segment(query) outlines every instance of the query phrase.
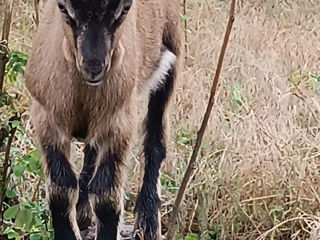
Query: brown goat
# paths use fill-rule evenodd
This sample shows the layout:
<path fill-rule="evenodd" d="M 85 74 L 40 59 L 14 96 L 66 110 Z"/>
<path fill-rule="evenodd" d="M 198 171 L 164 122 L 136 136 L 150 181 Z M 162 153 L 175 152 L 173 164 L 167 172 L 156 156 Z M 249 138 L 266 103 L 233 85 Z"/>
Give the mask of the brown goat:
<path fill-rule="evenodd" d="M 124 168 L 127 156 L 137 125 L 137 113 L 138 97 L 146 93 L 149 95 L 148 110 L 144 125 L 144 158 L 145 164 L 143 182 L 137 200 L 135 210 L 137 214 L 136 229 L 141 230 L 145 239 L 160 239 L 159 212 L 160 200 L 157 190 L 160 166 L 166 156 L 166 144 L 167 106 L 176 81 L 181 63 L 181 34 L 179 28 L 179 0 L 49 0 L 42 16 L 38 31 L 33 42 L 33 48 L 25 72 L 26 86 L 34 98 L 31 113 L 37 140 L 42 152 L 42 160 L 46 175 L 46 186 L 54 231 L 55 240 L 81 240 L 80 230 L 86 230 L 91 224 L 91 214 L 97 227 L 95 240 L 117 239 L 118 233 L 118 224 L 122 209 L 122 187 L 124 179 Z M 70 161 L 70 144 L 74 137 L 85 142 L 83 170 L 78 177 L 72 169 Z"/>

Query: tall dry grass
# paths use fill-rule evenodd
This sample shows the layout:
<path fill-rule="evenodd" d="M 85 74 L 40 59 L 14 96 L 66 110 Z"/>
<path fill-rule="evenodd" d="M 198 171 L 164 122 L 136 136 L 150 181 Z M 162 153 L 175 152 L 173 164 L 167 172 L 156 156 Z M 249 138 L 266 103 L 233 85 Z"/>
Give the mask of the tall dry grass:
<path fill-rule="evenodd" d="M 198 169 L 189 188 L 182 213 L 181 220 L 183 226 L 190 225 L 195 231 L 199 227 L 213 232 L 222 239 L 254 239 L 273 227 L 279 225 L 266 237 L 272 239 L 320 239 L 318 231 L 320 219 L 314 216 L 311 222 L 309 214 L 317 216 L 320 202 L 319 176 L 320 152 L 320 97 L 319 93 L 320 55 L 320 5 L 315 1 L 238 1 L 237 13 L 223 68 L 220 88 L 201 156 L 198 163 Z M 171 176 L 179 184 L 191 147 L 189 141 L 179 141 L 179 136 L 194 139 L 196 131 L 204 112 L 226 24 L 230 1 L 207 1 L 188 1 L 188 25 L 191 31 L 188 35 L 188 55 L 183 79 L 179 85 L 175 98 L 175 105 L 172 117 L 177 148 L 172 158 L 176 159 Z M 193 210 L 197 208 L 194 215 L 199 226 L 188 223 Z M 168 194 L 167 201 L 172 201 L 172 195 Z"/>
<path fill-rule="evenodd" d="M 320 6 L 317 0 L 247 0 L 238 2 L 236 18 L 224 62 L 220 85 L 214 110 L 198 160 L 195 173 L 187 190 L 179 218 L 180 233 L 197 232 L 205 239 L 320 239 L 320 220 L 318 211 L 320 204 L 320 63 Z M 187 0 L 187 24 L 189 29 L 187 46 L 188 52 L 182 80 L 178 84 L 171 113 L 171 143 L 169 157 L 164 167 L 162 178 L 163 225 L 165 232 L 168 215 L 188 161 L 200 122 L 204 113 L 225 29 L 229 7 L 229 1 L 217 0 Z M 10 45 L 12 49 L 29 52 L 31 45 L 31 38 L 35 28 L 33 18 L 32 0 L 20 0 L 16 2 Z M 128 198 L 135 199 L 137 186 L 139 150 L 135 148 L 132 155 L 134 159 L 129 167 L 129 180 L 127 186 Z M 127 209 L 132 208 L 132 200 L 127 200 Z M 0 21 L 4 3 L 0 0 Z M 127 219 L 132 221 L 132 215 L 128 214 Z"/>

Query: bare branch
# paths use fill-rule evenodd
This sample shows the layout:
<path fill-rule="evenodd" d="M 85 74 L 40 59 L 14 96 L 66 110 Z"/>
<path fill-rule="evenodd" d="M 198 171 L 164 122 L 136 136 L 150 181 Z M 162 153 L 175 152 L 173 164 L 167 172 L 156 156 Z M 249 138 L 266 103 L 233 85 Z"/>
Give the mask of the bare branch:
<path fill-rule="evenodd" d="M 172 213 L 168 225 L 169 227 L 167 235 L 167 240 L 173 239 L 175 231 L 176 225 L 176 221 L 179 209 L 186 187 L 190 180 L 190 178 L 194 170 L 194 166 L 203 138 L 207 125 L 210 116 L 215 100 L 215 95 L 217 87 L 219 82 L 219 78 L 223 62 L 224 57 L 232 28 L 233 23 L 235 19 L 234 14 L 235 10 L 235 6 L 236 0 L 232 0 L 231 5 L 229 16 L 229 19 L 223 43 L 220 54 L 216 72 L 214 78 L 209 100 L 205 114 L 199 131 L 197 135 L 196 143 L 186 171 L 179 190 L 177 197 L 173 206 Z"/>
<path fill-rule="evenodd" d="M 183 9 L 184 19 L 185 17 L 184 22 L 184 28 L 185 44 L 184 42 L 185 46 L 185 54 L 186 52 L 185 56 L 187 57 L 188 53 L 188 27 L 187 20 L 186 15 L 187 17 L 187 12 L 186 1 L 188 0 L 183 0 Z"/>
<path fill-rule="evenodd" d="M 39 23 L 40 19 L 39 21 L 39 4 L 40 0 L 34 0 L 35 15 L 35 23 L 38 28 Z"/>
<path fill-rule="evenodd" d="M 13 0 L 7 0 L 4 8 L 5 10 L 5 14 L 3 27 L 2 32 L 2 37 L 0 43 L 0 91 L 2 91 L 3 87 L 5 68 L 6 64 L 9 60 L 8 55 L 8 43 L 10 30 L 12 13 L 13 7 Z"/>
<path fill-rule="evenodd" d="M 0 192 L 0 215 L 2 218 L 2 204 L 4 199 L 6 186 L 7 184 L 7 180 L 8 170 L 10 166 L 10 151 L 11 147 L 15 134 L 17 128 L 13 128 L 10 132 L 10 137 L 9 135 L 7 146 L 6 145 L 5 157 L 3 167 L 2 178 Z"/>

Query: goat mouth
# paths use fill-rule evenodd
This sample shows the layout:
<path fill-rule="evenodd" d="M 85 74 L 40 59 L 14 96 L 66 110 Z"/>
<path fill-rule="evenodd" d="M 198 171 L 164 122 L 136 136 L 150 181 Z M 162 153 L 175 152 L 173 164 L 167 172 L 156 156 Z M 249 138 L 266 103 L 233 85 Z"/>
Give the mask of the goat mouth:
<path fill-rule="evenodd" d="M 87 80 L 85 81 L 87 85 L 88 84 L 90 86 L 98 86 L 102 84 L 103 82 L 103 80 L 99 79 L 101 80 Z"/>
<path fill-rule="evenodd" d="M 86 72 L 84 71 L 82 75 L 83 77 L 84 82 L 88 85 L 91 86 L 98 86 L 102 84 L 103 84 L 104 80 L 106 73 L 105 75 L 105 71 L 103 71 L 99 74 L 96 76 L 91 76 Z"/>

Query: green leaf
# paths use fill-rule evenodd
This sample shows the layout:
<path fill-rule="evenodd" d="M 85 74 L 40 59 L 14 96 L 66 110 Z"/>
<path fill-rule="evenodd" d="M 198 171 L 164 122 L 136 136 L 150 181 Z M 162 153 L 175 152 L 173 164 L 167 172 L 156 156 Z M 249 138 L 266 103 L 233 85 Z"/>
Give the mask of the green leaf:
<path fill-rule="evenodd" d="M 7 189 L 5 193 L 6 197 L 8 197 L 10 199 L 14 198 L 16 195 L 15 191 L 12 189 Z"/>
<path fill-rule="evenodd" d="M 39 225 L 39 226 L 43 224 L 43 222 L 41 218 L 37 215 L 34 216 L 35 225 Z M 38 213 L 39 215 L 39 212 Z"/>
<path fill-rule="evenodd" d="M 15 120 L 13 121 L 12 122 L 12 126 L 13 128 L 21 126 L 21 122 L 16 120 Z"/>
<path fill-rule="evenodd" d="M 190 232 L 192 233 L 188 233 L 188 234 L 185 238 L 185 240 L 197 240 L 198 239 L 198 235 L 194 233 Z"/>
<path fill-rule="evenodd" d="M 40 160 L 40 156 L 41 156 L 39 151 L 37 150 L 33 150 L 35 151 L 31 151 L 29 154 L 30 157 L 39 161 Z"/>
<path fill-rule="evenodd" d="M 29 166 L 31 171 L 33 172 L 37 172 L 41 167 L 41 166 L 38 160 L 34 158 L 31 158 L 29 161 Z"/>
<path fill-rule="evenodd" d="M 11 232 L 7 235 L 8 237 L 8 239 L 18 238 L 19 236 L 20 235 L 16 232 Z"/>
<path fill-rule="evenodd" d="M 6 210 L 4 213 L 3 217 L 5 218 L 3 219 L 9 220 L 16 217 L 17 214 L 19 210 L 19 205 L 15 205 L 13 206 L 12 206 L 7 209 Z"/>
<path fill-rule="evenodd" d="M 41 239 L 41 234 L 39 233 L 35 233 L 30 235 L 30 240 L 37 240 Z"/>
<path fill-rule="evenodd" d="M 19 234 L 14 230 L 12 226 L 11 227 L 7 227 L 4 232 L 4 234 L 6 234 L 8 238 L 9 239 L 18 238 L 19 236 Z"/>
<path fill-rule="evenodd" d="M 179 240 L 183 240 L 184 238 L 182 234 L 176 232 L 175 235 L 175 239 Z"/>
<path fill-rule="evenodd" d="M 22 222 L 25 226 L 29 227 L 32 222 L 33 216 L 31 209 L 25 208 L 23 208 L 21 212 L 22 212 L 21 215 L 21 220 Z"/>
<path fill-rule="evenodd" d="M 16 177 L 20 177 L 22 176 L 25 169 L 25 167 L 23 166 L 18 165 L 13 167 L 13 172 Z"/>
<path fill-rule="evenodd" d="M 22 211 L 20 210 L 17 214 L 15 218 L 15 226 L 18 228 L 22 228 L 23 227 L 22 216 Z"/>

